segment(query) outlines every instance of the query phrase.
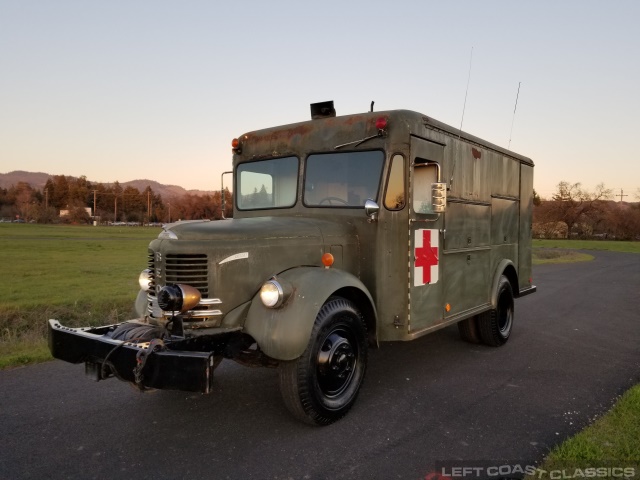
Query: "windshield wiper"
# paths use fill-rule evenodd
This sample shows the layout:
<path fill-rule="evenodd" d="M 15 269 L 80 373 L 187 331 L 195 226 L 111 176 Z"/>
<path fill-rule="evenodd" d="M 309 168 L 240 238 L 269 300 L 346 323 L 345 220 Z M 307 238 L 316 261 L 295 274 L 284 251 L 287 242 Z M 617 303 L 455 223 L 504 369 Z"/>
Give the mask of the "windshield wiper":
<path fill-rule="evenodd" d="M 367 137 L 363 139 L 339 145 L 334 147 L 335 150 L 346 146 L 353 145 L 357 147 L 358 146 L 367 141 L 378 137 L 382 137 L 384 136 L 382 132 L 378 132 L 377 134 Z"/>

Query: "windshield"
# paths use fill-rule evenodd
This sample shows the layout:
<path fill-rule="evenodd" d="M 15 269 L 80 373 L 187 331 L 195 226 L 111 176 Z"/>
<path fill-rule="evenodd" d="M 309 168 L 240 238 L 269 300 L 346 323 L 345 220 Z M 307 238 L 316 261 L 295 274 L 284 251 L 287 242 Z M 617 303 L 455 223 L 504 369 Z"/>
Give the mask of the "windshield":
<path fill-rule="evenodd" d="M 367 199 L 377 200 L 377 196 L 385 154 L 381 151 L 361 151 L 359 152 L 348 152 L 317 154 L 311 155 L 307 158 L 304 191 L 304 203 L 308 206 L 330 206 L 363 207 Z"/>
<path fill-rule="evenodd" d="M 241 210 L 280 208 L 292 207 L 296 200 L 298 171 L 298 157 L 285 157 L 241 164 L 237 168 L 237 208 Z"/>

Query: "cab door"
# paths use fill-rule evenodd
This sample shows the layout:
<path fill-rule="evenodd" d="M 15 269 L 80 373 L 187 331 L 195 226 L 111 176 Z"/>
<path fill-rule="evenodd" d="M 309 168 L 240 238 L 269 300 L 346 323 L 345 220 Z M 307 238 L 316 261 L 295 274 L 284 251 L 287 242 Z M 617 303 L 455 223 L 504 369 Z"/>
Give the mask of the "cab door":
<path fill-rule="evenodd" d="M 444 222 L 443 215 L 434 212 L 432 200 L 432 184 L 441 181 L 442 173 L 441 167 L 444 157 L 444 145 L 417 137 L 411 136 L 410 206 L 409 225 L 410 234 L 409 249 L 410 284 L 409 289 L 409 334 L 414 334 L 443 322 L 444 312 L 442 303 L 443 287 L 442 275 L 443 229 Z"/>

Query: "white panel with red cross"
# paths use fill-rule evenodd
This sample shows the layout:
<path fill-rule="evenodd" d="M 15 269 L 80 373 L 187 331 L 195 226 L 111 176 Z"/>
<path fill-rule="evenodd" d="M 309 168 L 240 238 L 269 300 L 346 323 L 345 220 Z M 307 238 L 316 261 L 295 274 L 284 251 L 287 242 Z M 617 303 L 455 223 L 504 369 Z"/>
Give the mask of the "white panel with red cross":
<path fill-rule="evenodd" d="M 439 229 L 419 229 L 415 231 L 414 246 L 414 286 L 418 286 L 437 283 L 439 277 L 438 273 L 439 269 Z"/>

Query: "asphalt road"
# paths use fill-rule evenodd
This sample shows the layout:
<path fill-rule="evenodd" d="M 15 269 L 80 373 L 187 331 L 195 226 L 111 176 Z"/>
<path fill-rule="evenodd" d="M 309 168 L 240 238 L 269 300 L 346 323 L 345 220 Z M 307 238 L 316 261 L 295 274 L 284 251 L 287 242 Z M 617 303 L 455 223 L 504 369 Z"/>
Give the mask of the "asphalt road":
<path fill-rule="evenodd" d="M 640 380 L 640 255 L 592 251 L 596 258 L 593 262 L 562 265 L 545 265 L 534 268 L 534 280 L 539 292 L 516 301 L 516 321 L 510 342 L 498 349 L 467 344 L 459 339 L 455 326 L 409 343 L 384 344 L 371 352 L 368 373 L 358 401 L 347 417 L 332 426 L 320 428 L 297 423 L 286 411 L 280 399 L 275 370 L 250 369 L 225 361 L 218 370 L 214 394 L 206 396 L 172 392 L 141 393 L 117 380 L 95 383 L 83 376 L 83 367 L 58 361 L 0 372 L 0 479 L 46 478 L 231 479 L 423 479 L 441 461 L 452 467 L 470 461 L 497 465 L 538 463 L 551 447 L 573 434 L 607 410 L 621 393 Z"/>

